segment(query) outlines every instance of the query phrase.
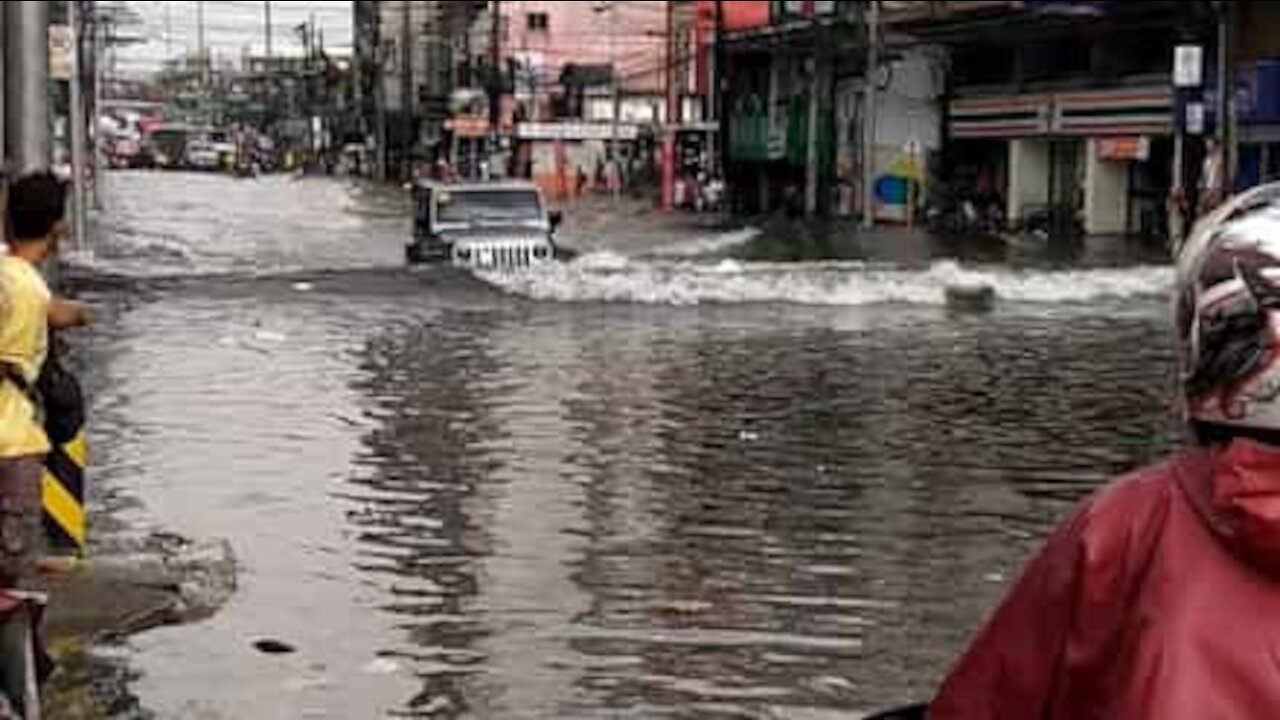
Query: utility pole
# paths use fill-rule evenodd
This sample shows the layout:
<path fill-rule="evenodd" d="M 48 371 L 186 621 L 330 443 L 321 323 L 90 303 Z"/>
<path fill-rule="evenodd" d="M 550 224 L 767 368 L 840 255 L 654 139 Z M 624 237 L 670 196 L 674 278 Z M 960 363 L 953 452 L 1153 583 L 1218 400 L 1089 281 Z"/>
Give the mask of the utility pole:
<path fill-rule="evenodd" d="M 48 2 L 7 2 L 3 4 L 7 36 L 4 50 L 7 54 L 4 79 L 6 99 L 5 108 L 7 116 L 5 125 L 8 156 L 20 173 L 48 169 L 50 157 L 50 130 L 48 93 L 49 81 L 48 24 Z"/>
<path fill-rule="evenodd" d="M 209 80 L 209 59 L 207 56 L 205 32 L 204 11 L 204 0 L 197 0 L 196 6 L 197 14 L 197 57 L 200 64 L 201 82 L 202 87 L 207 87 Z"/>
<path fill-rule="evenodd" d="M 807 217 L 815 217 L 819 212 L 821 203 L 822 163 L 819 146 L 821 126 L 821 113 L 823 101 L 828 94 L 827 89 L 828 48 L 829 38 L 825 24 L 817 15 L 811 20 L 815 39 L 810 80 L 807 125 L 807 148 L 805 186 L 805 213 Z"/>
<path fill-rule="evenodd" d="M 315 14 L 311 13 L 308 19 L 302 26 L 304 49 L 304 79 L 301 99 L 306 125 L 306 151 L 304 155 L 306 167 L 311 168 L 316 164 L 318 143 L 315 87 L 312 72 L 317 54 L 316 35 L 316 21 Z"/>
<path fill-rule="evenodd" d="M 675 2 L 667 2 L 666 33 L 666 58 L 664 80 L 666 91 L 666 126 L 662 140 L 662 173 L 661 204 L 664 211 L 669 212 L 673 210 L 675 202 L 676 148 L 676 133 L 679 120 L 679 95 L 676 80 Z"/>
<path fill-rule="evenodd" d="M 104 37 L 105 29 L 105 20 L 95 2 L 93 7 L 91 51 L 93 78 L 93 111 L 91 117 L 97 119 L 101 114 L 104 86 L 106 80 L 104 59 L 105 51 Z M 103 202 L 101 189 L 104 176 L 104 152 L 100 132 L 93 132 L 93 157 L 94 169 L 93 196 L 94 208 L 100 211 L 103 207 Z"/>
<path fill-rule="evenodd" d="M 614 194 L 615 200 L 620 200 L 622 195 L 624 175 L 623 154 L 621 144 L 622 100 L 622 85 L 623 79 L 618 59 L 617 34 L 618 24 L 617 10 L 619 4 L 618 0 L 610 0 L 610 48 L 611 64 L 614 70 L 612 123 L 611 134 L 613 140 L 615 173 L 617 179 L 615 183 Z M 631 182 L 629 176 L 626 181 Z"/>
<path fill-rule="evenodd" d="M 716 156 L 711 163 L 713 171 L 717 171 L 724 184 L 725 192 L 724 207 L 730 210 L 733 206 L 732 184 L 727 181 L 729 158 L 730 129 L 726 109 L 726 90 L 725 77 L 727 70 L 727 60 L 726 45 L 724 41 L 725 25 L 724 0 L 715 0 L 715 11 L 712 56 L 709 65 L 710 76 L 707 91 L 711 93 L 709 108 L 718 130 L 714 152 Z"/>
<path fill-rule="evenodd" d="M 864 145 L 863 154 L 863 227 L 869 230 L 875 227 L 875 189 L 876 167 L 875 158 L 877 142 L 877 121 L 878 107 L 877 98 L 880 58 L 880 3 L 876 0 L 871 0 L 867 15 L 868 23 L 868 48 L 863 115 Z"/>
<path fill-rule="evenodd" d="M 373 85 L 375 125 L 375 178 L 380 182 L 385 182 L 388 178 L 387 125 L 385 76 L 386 59 L 382 44 L 381 32 L 382 22 L 382 0 L 373 0 L 373 18 L 372 43 L 374 59 L 374 81 Z"/>
<path fill-rule="evenodd" d="M 265 57 L 269 59 L 273 56 L 273 33 L 272 10 L 272 2 L 269 0 L 264 1 L 264 35 Z"/>
<path fill-rule="evenodd" d="M 1219 151 L 1221 155 L 1221 189 L 1223 200 L 1233 193 L 1236 170 L 1237 154 L 1235 124 L 1235 75 L 1231 47 L 1234 40 L 1233 23 L 1234 18 L 1233 7 L 1234 3 L 1229 0 L 1221 0 L 1217 3 L 1218 15 L 1217 21 L 1218 77 L 1217 113 L 1218 123 Z"/>
<path fill-rule="evenodd" d="M 1188 120 L 1194 99 L 1203 97 L 1203 44 L 1178 44 L 1173 53 L 1172 84 L 1174 88 L 1174 106 L 1178 115 L 1174 124 L 1174 138 L 1170 196 L 1167 219 L 1169 248 L 1175 258 L 1192 224 L 1193 211 L 1199 202 L 1194 182 L 1189 185 L 1186 159 L 1188 138 L 1193 128 L 1198 133 L 1202 131 L 1201 127 L 1191 127 Z M 1201 124 L 1203 118 L 1197 118 L 1197 125 Z"/>
<path fill-rule="evenodd" d="M 489 152 L 491 165 L 496 154 L 502 115 L 502 87 L 501 78 L 502 50 L 502 0 L 491 0 L 490 5 L 490 16 L 489 76 L 487 80 L 489 99 L 489 135 L 491 142 Z"/>
<path fill-rule="evenodd" d="M 172 47 L 173 43 L 172 18 L 172 2 L 164 2 L 165 12 L 165 34 L 164 38 L 166 59 L 171 59 L 173 55 Z"/>
<path fill-rule="evenodd" d="M 608 0 L 603 5 L 609 13 L 609 51 L 612 79 L 611 150 L 613 181 L 613 197 L 615 202 L 620 201 L 622 190 L 622 163 L 620 143 L 621 104 L 621 74 L 618 65 L 617 40 L 617 0 Z"/>
<path fill-rule="evenodd" d="M 88 249 L 85 182 L 86 172 L 86 140 L 87 122 L 85 108 L 81 55 L 83 32 L 83 23 L 81 15 L 80 0 L 72 0 L 67 3 L 69 28 L 71 33 L 71 70 L 69 82 L 69 120 L 71 143 L 73 213 L 72 217 L 74 248 L 82 252 Z M 95 183 L 100 179 L 95 176 Z"/>
<path fill-rule="evenodd" d="M 414 91 L 414 84 L 412 43 L 413 39 L 412 6 L 409 0 L 401 0 L 402 21 L 401 26 L 401 107 L 402 117 L 401 180 L 409 180 L 412 176 L 412 151 L 414 144 L 416 109 L 416 95 Z"/>

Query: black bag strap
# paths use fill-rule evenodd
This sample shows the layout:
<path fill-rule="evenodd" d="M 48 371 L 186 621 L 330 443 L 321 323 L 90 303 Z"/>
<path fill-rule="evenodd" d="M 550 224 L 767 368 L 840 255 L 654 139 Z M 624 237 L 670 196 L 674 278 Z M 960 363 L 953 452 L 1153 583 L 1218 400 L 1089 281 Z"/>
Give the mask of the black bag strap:
<path fill-rule="evenodd" d="M 29 382 L 19 368 L 13 363 L 5 361 L 0 361 L 0 380 L 11 382 L 25 395 L 34 401 L 38 398 L 35 387 Z"/>

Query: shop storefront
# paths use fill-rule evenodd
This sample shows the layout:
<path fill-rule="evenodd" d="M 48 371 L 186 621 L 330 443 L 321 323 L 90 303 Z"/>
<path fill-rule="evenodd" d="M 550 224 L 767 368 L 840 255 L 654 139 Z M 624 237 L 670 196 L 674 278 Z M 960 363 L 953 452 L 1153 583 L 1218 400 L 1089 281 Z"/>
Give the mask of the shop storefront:
<path fill-rule="evenodd" d="M 1143 87 L 1108 90 L 959 98 L 951 102 L 949 131 L 955 157 L 965 159 L 966 170 L 956 175 L 959 182 L 993 184 L 999 188 L 1009 223 L 1014 226 L 1044 212 L 1072 221 L 1087 235 L 1162 234 L 1163 203 L 1169 189 L 1172 158 L 1172 93 L 1165 87 Z M 983 189 L 977 185 L 956 191 L 975 193 Z"/>

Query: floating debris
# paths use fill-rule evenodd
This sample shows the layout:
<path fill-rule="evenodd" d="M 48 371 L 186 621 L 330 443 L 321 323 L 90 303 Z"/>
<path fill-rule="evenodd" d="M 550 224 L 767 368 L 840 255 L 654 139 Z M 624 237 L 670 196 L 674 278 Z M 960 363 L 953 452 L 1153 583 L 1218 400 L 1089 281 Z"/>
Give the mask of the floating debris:
<path fill-rule="evenodd" d="M 945 293 L 947 307 L 955 311 L 975 313 L 984 313 L 989 312 L 994 308 L 997 298 L 995 289 L 991 284 L 960 284 L 948 286 Z"/>
<path fill-rule="evenodd" d="M 280 655 L 293 654 L 297 652 L 296 648 L 288 644 L 278 640 L 270 639 L 257 640 L 253 645 L 255 649 L 262 653 L 270 655 Z"/>

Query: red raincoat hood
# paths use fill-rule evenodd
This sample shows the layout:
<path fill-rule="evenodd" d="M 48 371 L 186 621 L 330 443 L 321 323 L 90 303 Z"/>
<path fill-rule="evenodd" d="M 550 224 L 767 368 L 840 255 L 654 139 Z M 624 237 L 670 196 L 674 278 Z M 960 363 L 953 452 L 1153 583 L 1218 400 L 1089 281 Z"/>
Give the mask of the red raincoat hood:
<path fill-rule="evenodd" d="M 1246 440 L 1238 440 L 1225 447 L 1194 452 L 1177 471 L 1178 480 L 1190 503 L 1212 532 L 1236 556 L 1273 578 L 1280 578 L 1280 448 Z"/>
<path fill-rule="evenodd" d="M 1280 714 L 1280 482 L 1280 448 L 1238 440 L 1229 446 L 1181 452 L 1165 463 L 1121 478 L 1082 503 L 1046 542 L 950 674 L 930 708 L 930 720 L 1204 720 L 1208 718 L 1271 720 Z"/>

